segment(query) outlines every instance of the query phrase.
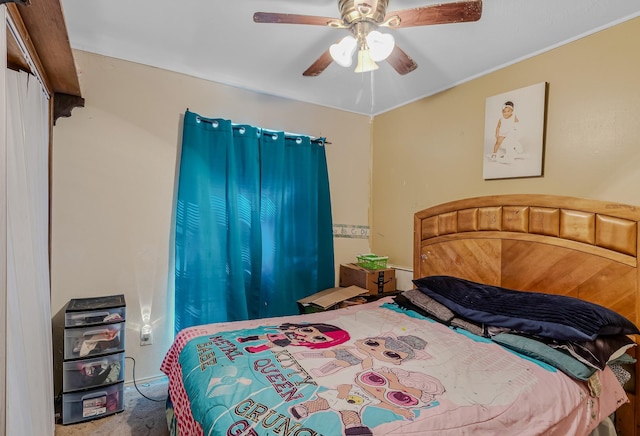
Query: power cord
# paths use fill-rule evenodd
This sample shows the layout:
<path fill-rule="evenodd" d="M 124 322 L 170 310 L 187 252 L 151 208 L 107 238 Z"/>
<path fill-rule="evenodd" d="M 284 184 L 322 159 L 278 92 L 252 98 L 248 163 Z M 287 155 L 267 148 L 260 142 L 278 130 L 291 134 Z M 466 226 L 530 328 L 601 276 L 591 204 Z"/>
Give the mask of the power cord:
<path fill-rule="evenodd" d="M 137 385 L 136 381 L 135 372 L 135 368 L 136 362 L 134 358 L 129 356 L 124 356 L 128 359 L 131 359 L 133 362 L 133 372 L 132 370 L 133 382 L 134 386 L 139 394 L 143 397 L 151 401 L 159 402 L 163 402 L 166 401 L 166 397 L 165 399 L 156 399 L 148 397 L 140 391 L 140 390 Z"/>

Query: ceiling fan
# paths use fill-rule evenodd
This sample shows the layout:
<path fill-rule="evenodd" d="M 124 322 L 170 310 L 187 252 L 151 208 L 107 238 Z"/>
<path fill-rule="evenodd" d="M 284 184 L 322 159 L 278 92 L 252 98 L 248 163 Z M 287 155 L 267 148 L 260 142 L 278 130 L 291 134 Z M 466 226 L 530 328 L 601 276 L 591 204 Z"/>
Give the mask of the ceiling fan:
<path fill-rule="evenodd" d="M 386 12 L 389 0 L 337 0 L 341 18 L 336 18 L 282 13 L 256 12 L 253 17 L 254 23 L 303 24 L 325 26 L 341 29 L 348 29 L 353 34 L 342 39 L 324 52 L 302 75 L 307 76 L 318 76 L 334 61 L 344 67 L 351 66 L 354 52 L 358 51 L 358 62 L 355 72 L 363 72 L 378 69 L 376 62 L 386 60 L 399 74 L 404 75 L 416 69 L 417 65 L 405 52 L 396 45 L 392 35 L 379 32 L 377 28 L 386 28 L 393 29 L 429 25 L 478 21 L 482 13 L 482 0 L 472 0 L 430 5 L 416 8 Z"/>

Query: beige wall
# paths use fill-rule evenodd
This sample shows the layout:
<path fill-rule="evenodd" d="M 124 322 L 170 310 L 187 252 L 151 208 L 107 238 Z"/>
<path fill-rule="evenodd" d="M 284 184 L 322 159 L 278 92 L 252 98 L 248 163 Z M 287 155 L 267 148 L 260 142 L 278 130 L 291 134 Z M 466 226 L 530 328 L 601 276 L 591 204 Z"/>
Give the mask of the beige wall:
<path fill-rule="evenodd" d="M 610 200 L 640 205 L 640 60 L 640 19 L 636 19 L 377 117 L 372 124 L 368 117 L 262 95 L 161 70 L 78 51 L 74 52 L 86 107 L 74 109 L 72 117 L 59 119 L 54 129 L 52 225 L 52 312 L 60 311 L 70 298 L 118 293 L 125 293 L 128 309 L 126 354 L 135 358 L 137 379 L 159 375 L 159 365 L 172 339 L 169 267 L 175 168 L 181 132 L 181 116 L 186 108 L 208 117 L 220 117 L 259 126 L 325 136 L 333 143 L 327 149 L 335 224 L 372 225 L 371 251 L 390 256 L 390 264 L 411 268 L 413 212 L 435 204 L 464 197 L 504 193 L 552 193 Z M 483 181 L 482 172 L 485 98 L 546 80 L 549 84 L 544 177 L 535 178 Z M 370 251 L 367 239 L 336 238 L 336 264 L 353 261 L 355 254 Z M 150 306 L 154 325 L 154 345 L 138 347 L 141 308 Z M 131 380 L 131 364 L 127 360 L 127 379 Z M 373 136 L 373 162 L 370 147 Z M 369 203 L 371 179 L 372 199 Z"/>
<path fill-rule="evenodd" d="M 54 315 L 64 308 L 69 299 L 123 293 L 127 303 L 126 355 L 136 359 L 136 379 L 159 375 L 160 363 L 173 338 L 171 321 L 170 238 L 177 152 L 180 141 L 182 116 L 187 108 L 206 117 L 217 117 L 277 130 L 292 131 L 327 137 L 332 144 L 327 146 L 334 223 L 367 226 L 369 217 L 371 121 L 368 117 L 258 94 L 128 62 L 76 51 L 74 55 L 78 68 L 85 107 L 73 109 L 72 118 L 59 118 L 54 129 L 52 199 L 52 311 Z M 351 261 L 357 253 L 369 251 L 369 240 L 336 238 L 336 263 Z M 154 332 L 154 345 L 139 347 L 141 311 L 150 308 Z M 127 360 L 127 381 L 132 379 L 131 361 Z"/>
<path fill-rule="evenodd" d="M 640 17 L 630 21 L 521 62 L 436 95 L 413 103 L 376 117 L 373 130 L 372 251 L 390 256 L 389 263 L 412 268 L 413 215 L 416 211 L 443 202 L 474 196 L 510 193 L 534 193 L 557 194 L 607 200 L 640 205 Z M 483 142 L 486 98 L 540 82 L 548 82 L 548 99 L 544 177 L 502 180 L 483 180 Z"/>

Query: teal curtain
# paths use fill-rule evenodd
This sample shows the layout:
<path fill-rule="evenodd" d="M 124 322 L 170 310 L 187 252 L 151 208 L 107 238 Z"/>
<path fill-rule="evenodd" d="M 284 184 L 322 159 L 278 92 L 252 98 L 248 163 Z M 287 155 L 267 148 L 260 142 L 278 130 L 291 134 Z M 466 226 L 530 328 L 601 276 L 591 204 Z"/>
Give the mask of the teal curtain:
<path fill-rule="evenodd" d="M 313 141 L 310 137 L 233 123 L 229 120 L 205 118 L 187 110 L 184 117 L 178 184 L 175 237 L 175 332 L 193 325 L 298 314 L 296 300 L 335 285 L 332 223 L 328 173 L 323 139 Z"/>

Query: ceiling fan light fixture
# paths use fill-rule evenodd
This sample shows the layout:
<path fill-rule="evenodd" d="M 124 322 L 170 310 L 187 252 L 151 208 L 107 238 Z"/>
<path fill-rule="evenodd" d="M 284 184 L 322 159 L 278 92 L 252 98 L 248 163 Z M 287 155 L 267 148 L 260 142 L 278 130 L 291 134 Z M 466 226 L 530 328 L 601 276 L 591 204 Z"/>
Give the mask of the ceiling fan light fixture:
<path fill-rule="evenodd" d="M 357 48 L 357 42 L 355 38 L 351 36 L 347 36 L 338 43 L 331 45 L 329 50 L 332 58 L 337 64 L 343 67 L 348 67 L 352 65 L 352 61 L 353 55 Z"/>
<path fill-rule="evenodd" d="M 390 34 L 384 34 L 376 30 L 373 30 L 367 34 L 366 39 L 370 52 L 371 59 L 376 62 L 381 62 L 388 58 L 395 46 L 395 42 L 394 37 Z"/>
<path fill-rule="evenodd" d="M 399 75 L 405 75 L 415 70 L 418 66 L 413 59 L 398 46 L 390 35 L 382 35 L 383 41 L 378 44 L 375 40 L 381 36 L 376 33 L 368 34 L 378 28 L 398 29 L 421 26 L 478 21 L 482 17 L 483 0 L 461 0 L 439 4 L 428 4 L 424 6 L 390 12 L 386 11 L 390 0 L 338 0 L 340 18 L 286 13 L 255 12 L 252 20 L 257 23 L 302 24 L 349 30 L 355 38 L 356 48 L 352 39 L 348 39 L 348 49 L 342 46 L 343 40 L 326 50 L 303 72 L 303 76 L 318 76 L 334 61 L 340 65 L 346 67 L 352 64 L 353 53 L 371 49 L 371 54 L 363 52 L 357 62 L 367 64 L 356 67 L 356 71 L 371 70 L 377 68 L 376 62 L 386 61 Z M 31 1 L 29 0 L 0 0 L 0 3 L 11 1 Z"/>
<path fill-rule="evenodd" d="M 376 70 L 379 68 L 375 61 L 371 58 L 370 50 L 365 48 L 358 51 L 358 62 L 354 72 L 358 73 L 362 73 Z"/>

